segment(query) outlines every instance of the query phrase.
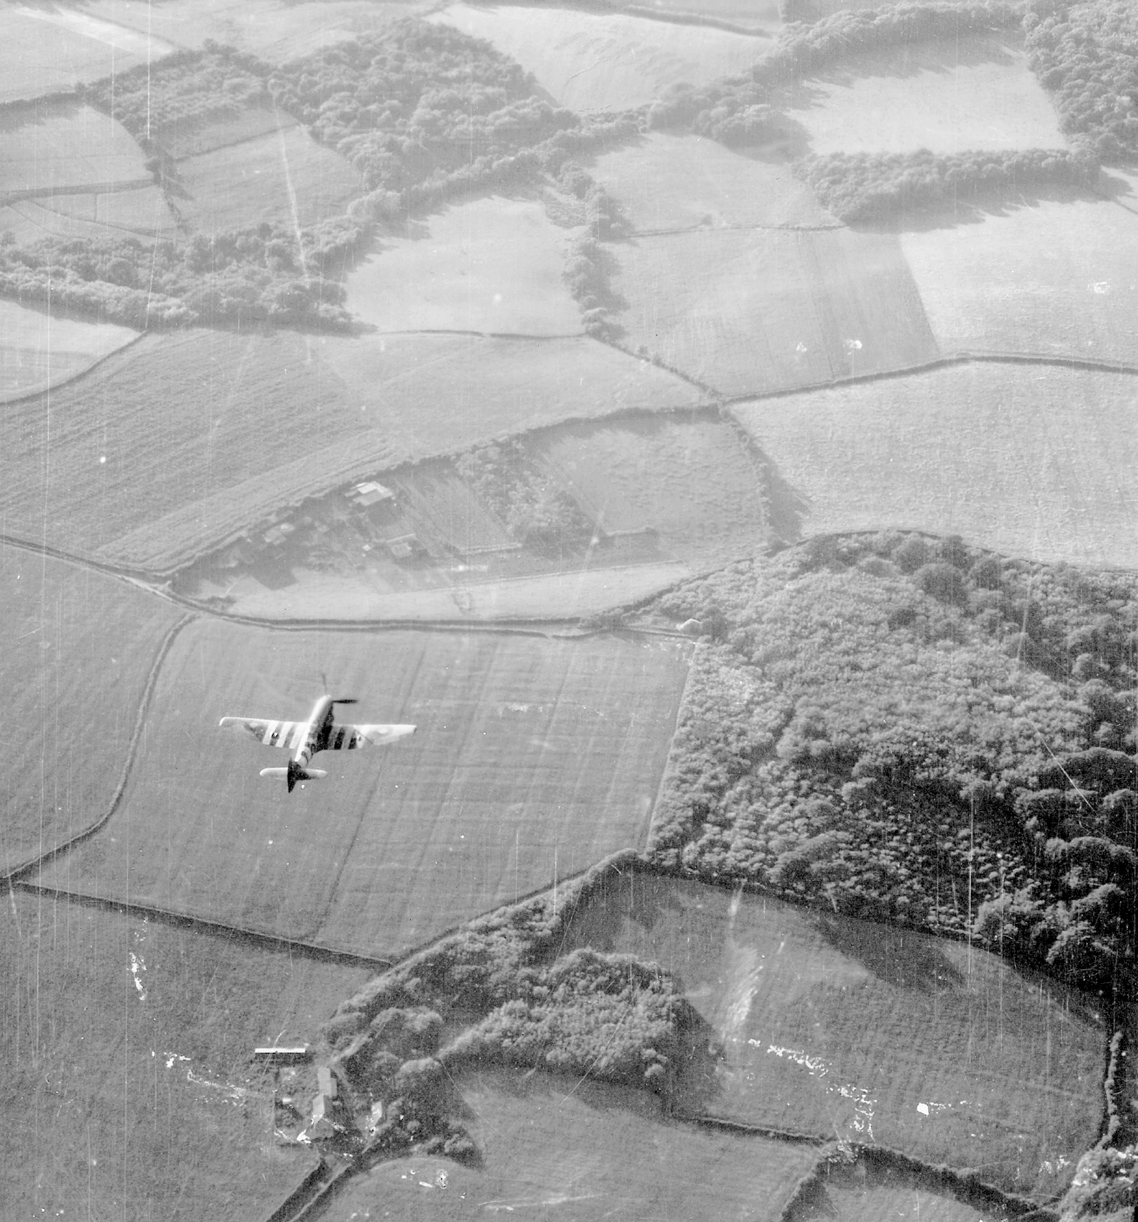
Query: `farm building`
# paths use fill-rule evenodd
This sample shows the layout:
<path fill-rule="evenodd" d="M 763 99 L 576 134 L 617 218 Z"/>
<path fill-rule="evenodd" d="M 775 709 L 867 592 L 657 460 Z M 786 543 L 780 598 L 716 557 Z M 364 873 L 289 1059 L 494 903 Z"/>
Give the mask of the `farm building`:
<path fill-rule="evenodd" d="M 313 1049 L 308 1045 L 300 1046 L 274 1046 L 258 1047 L 254 1049 L 254 1061 L 273 1067 L 291 1066 L 311 1061 L 313 1054 Z"/>
<path fill-rule="evenodd" d="M 390 489 L 375 481 L 367 481 L 354 486 L 349 499 L 353 505 L 362 508 L 369 508 L 376 504 L 394 500 L 394 494 Z"/>
<path fill-rule="evenodd" d="M 331 1137 L 342 1130 L 342 1126 L 333 1118 L 337 1107 L 338 1092 L 337 1083 L 330 1070 L 325 1065 L 317 1069 L 318 1091 L 313 1100 L 311 1118 L 305 1132 L 308 1139 L 313 1141 Z"/>

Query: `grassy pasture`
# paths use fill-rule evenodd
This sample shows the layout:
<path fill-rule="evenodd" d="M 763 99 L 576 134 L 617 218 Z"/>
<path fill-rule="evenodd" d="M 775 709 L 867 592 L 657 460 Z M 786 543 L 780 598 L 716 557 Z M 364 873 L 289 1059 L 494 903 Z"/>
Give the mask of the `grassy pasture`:
<path fill-rule="evenodd" d="M 177 206 L 185 220 L 199 230 L 222 230 L 255 226 L 262 222 L 285 222 L 305 226 L 342 212 L 348 201 L 363 191 L 361 179 L 342 157 L 316 142 L 298 125 L 291 123 L 267 134 L 178 161 L 177 172 L 185 197 L 177 196 Z"/>
<path fill-rule="evenodd" d="M 1138 566 L 1138 552 L 1132 527 L 1138 513 L 1132 473 L 1138 460 L 1138 380 L 1129 375 L 987 363 L 947 368 L 906 378 L 823 390 L 791 398 L 737 405 L 732 409 L 772 463 L 785 491 L 780 494 L 801 535 L 863 529 L 909 528 L 963 535 L 968 541 L 1010 555 L 1053 562 L 1129 567 Z"/>
<path fill-rule="evenodd" d="M 453 330 L 503 334 L 566 335 L 581 333 L 580 311 L 561 278 L 570 242 L 575 233 L 552 225 L 538 201 L 489 197 L 461 203 L 428 218 L 429 232 L 413 238 L 387 239 L 346 277 L 346 308 L 380 331 Z"/>
<path fill-rule="evenodd" d="M 93 824 L 106 813 L 124 766 L 145 686 L 162 642 L 179 617 L 174 607 L 113 579 L 17 549 L 0 547 L 0 589 L 4 613 L 2 668 L 5 696 L 0 714 L 0 729 L 6 743 L 6 768 L 0 792 L 0 871 L 9 870 Z"/>
<path fill-rule="evenodd" d="M 897 1149 L 925 1161 L 978 1168 L 983 1179 L 1008 1189 L 1048 1195 L 1065 1187 L 1081 1154 L 1096 1140 L 1101 1108 L 1104 1030 L 1087 1002 L 1044 979 L 1023 977 L 997 957 L 961 943 L 695 884 L 642 876 L 616 882 L 579 916 L 565 943 L 638 954 L 677 974 L 691 1002 L 716 1029 L 724 1052 L 715 1069 L 689 1078 L 687 1107 L 710 1114 Z"/>
<path fill-rule="evenodd" d="M 816 154 L 871 152 L 908 152 L 924 147 L 935 153 L 954 153 L 972 149 L 999 150 L 1069 147 L 1058 126 L 1058 117 L 1045 91 L 1028 67 L 1020 38 L 1001 34 L 895 46 L 849 56 L 835 69 L 796 83 L 786 101 L 788 115 L 802 125 L 809 139 L 809 151 Z"/>
<path fill-rule="evenodd" d="M 235 116 L 203 121 L 189 118 L 156 127 L 152 133 L 155 140 L 172 158 L 181 159 L 196 156 L 295 126 L 295 119 L 268 106 L 255 106 L 249 105 Z"/>
<path fill-rule="evenodd" d="M 186 1221 L 210 1217 L 259 1222 L 316 1161 L 312 1152 L 277 1146 L 270 1131 L 270 1076 L 250 1066 L 252 1048 L 275 1041 L 305 1043 L 341 997 L 363 984 L 366 969 L 323 964 L 263 947 L 18 892 L 5 901 L 0 918 L 0 1041 L 6 1070 L 0 1092 L 0 1147 L 6 1170 L 0 1190 L 0 1209 L 6 1218 L 75 1217 Z"/>
<path fill-rule="evenodd" d="M 0 11 L 0 43 L 4 71 L 0 94 L 0 102 L 10 102 L 74 88 L 77 83 L 88 83 L 158 58 L 175 49 L 170 43 L 147 34 L 144 29 L 131 30 L 90 14 L 69 9 L 11 5 Z"/>
<path fill-rule="evenodd" d="M 5 299 L 0 306 L 0 402 L 36 392 L 72 377 L 137 338 L 137 333 L 126 327 L 82 321 L 56 316 Z"/>
<path fill-rule="evenodd" d="M 945 352 L 985 352 L 1059 355 L 1134 363 L 1138 345 L 1138 218 L 1119 205 L 1090 195 L 1065 201 L 1047 200 L 999 211 L 933 218 L 927 226 L 902 232 L 899 236 L 934 332 Z"/>
<path fill-rule="evenodd" d="M 394 632 L 377 634 L 281 633 L 201 620 L 183 630 L 163 667 L 122 809 L 97 837 L 44 871 L 43 882 L 85 894 L 123 898 L 242 927 L 379 955 L 402 953 L 470 917 L 581 869 L 615 849 L 643 843 L 686 672 L 687 646 L 683 643 L 602 638 L 555 640 L 520 635 Z M 241 731 L 221 731 L 216 724 L 222 714 L 304 717 L 320 690 L 322 671 L 337 692 L 361 697 L 357 721 L 415 721 L 418 734 L 389 748 L 319 757 L 330 776 L 297 789 L 286 803 L 283 782 L 259 778 L 259 768 L 285 763 L 285 752 L 262 747 Z"/>
<path fill-rule="evenodd" d="M 166 232 L 175 229 L 176 222 L 159 187 L 151 185 L 119 192 L 61 194 L 44 197 L 38 203 L 42 209 L 94 225 L 106 226 L 111 230 L 131 230 L 146 234 L 162 233 L 166 236 L 174 236 Z M 21 206 L 34 201 L 21 201 Z"/>
<path fill-rule="evenodd" d="M 813 231 L 773 230 L 702 230 L 681 234 L 638 238 L 616 250 L 620 268 L 613 287 L 630 305 L 620 316 L 630 349 L 644 348 L 678 370 L 731 396 L 819 384 L 844 376 L 903 368 L 935 358 L 939 354 L 896 234 L 856 233 L 845 228 Z"/>
<path fill-rule="evenodd" d="M 705 18 L 722 21 L 743 29 L 770 30 L 781 25 L 778 0 L 652 0 L 651 6 L 647 3 L 630 3 L 622 7 L 643 16 L 659 15 L 665 18 L 681 19 L 686 17 Z"/>
<path fill-rule="evenodd" d="M 500 52 L 518 61 L 558 103 L 578 111 L 627 109 L 649 103 L 678 83 L 705 85 L 723 76 L 744 72 L 773 43 L 768 38 L 745 35 L 711 27 L 659 22 L 641 16 L 565 8 L 507 6 L 484 8 L 458 3 L 432 15 L 430 19 L 446 23 L 468 35 L 490 41 Z"/>
<path fill-rule="evenodd" d="M 567 425 L 544 431 L 532 438 L 531 445 L 550 470 L 606 531 L 629 531 L 650 527 L 658 532 L 662 551 L 685 561 L 695 569 L 717 565 L 746 554 L 761 546 L 767 532 L 760 480 L 734 428 L 713 416 L 643 416 L 615 421 Z"/>
<path fill-rule="evenodd" d="M 258 55 L 277 64 L 302 55 L 322 45 L 343 41 L 355 34 L 376 30 L 424 6 L 393 0 L 245 0 L 237 7 L 229 0 L 168 0 L 156 6 L 146 0 L 92 0 L 87 10 L 102 19 L 144 33 L 149 31 L 181 47 L 199 47 L 208 38 Z"/>
<path fill-rule="evenodd" d="M 354 1180 L 328 1212 L 329 1222 L 397 1217 L 401 1219 L 466 1219 L 500 1212 L 529 1217 L 556 1215 L 571 1222 L 599 1222 L 603 1218 L 719 1220 L 727 1217 L 754 1222 L 776 1222 L 796 1182 L 808 1172 L 819 1154 L 813 1146 L 707 1130 L 671 1122 L 662 1116 L 658 1100 L 644 1092 L 546 1074 L 496 1071 L 461 1075 L 456 1082 L 466 1113 L 464 1119 L 483 1157 L 477 1169 L 423 1154 L 382 1164 Z"/>
<path fill-rule="evenodd" d="M 1004 1211 L 986 1208 L 982 1211 L 953 1197 L 935 1193 L 904 1175 L 887 1175 L 869 1168 L 860 1161 L 850 1165 L 833 1167 L 827 1171 L 822 1192 L 810 1202 L 789 1211 L 785 1222 L 897 1222 L 911 1219 L 915 1222 L 992 1222 L 1007 1216 Z"/>
<path fill-rule="evenodd" d="M 592 167 L 592 175 L 620 202 L 634 230 L 641 232 L 681 230 L 702 226 L 741 227 L 768 225 L 821 225 L 838 223 L 822 208 L 786 164 L 756 160 L 703 136 L 650 132 L 637 143 L 600 155 Z"/>
<path fill-rule="evenodd" d="M 34 107 L 18 108 L 0 116 L 0 193 L 46 194 L 112 183 L 135 183 L 143 187 L 151 182 L 140 147 L 118 122 L 88 106 L 73 102 L 53 102 Z"/>

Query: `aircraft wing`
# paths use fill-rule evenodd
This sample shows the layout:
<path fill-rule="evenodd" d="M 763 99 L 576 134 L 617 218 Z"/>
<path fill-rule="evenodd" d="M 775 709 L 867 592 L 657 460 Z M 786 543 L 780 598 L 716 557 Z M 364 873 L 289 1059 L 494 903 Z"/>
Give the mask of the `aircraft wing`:
<path fill-rule="evenodd" d="M 368 745 L 384 745 L 399 738 L 412 734 L 416 730 L 416 725 L 354 725 L 344 724 L 333 727 L 326 749 L 331 750 L 344 750 L 355 749 Z"/>
<path fill-rule="evenodd" d="M 301 722 L 225 716 L 219 721 L 221 726 L 236 725 L 248 730 L 253 736 L 266 745 L 287 748 L 297 746 L 307 727 L 307 723 Z"/>

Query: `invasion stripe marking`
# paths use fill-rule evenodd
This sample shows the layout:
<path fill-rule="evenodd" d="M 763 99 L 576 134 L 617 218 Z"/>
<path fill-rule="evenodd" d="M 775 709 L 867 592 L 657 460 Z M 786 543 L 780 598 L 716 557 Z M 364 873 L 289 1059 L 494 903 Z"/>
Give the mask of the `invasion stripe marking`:
<path fill-rule="evenodd" d="M 266 745 L 275 745 L 276 736 L 281 723 L 278 721 L 267 722 L 265 733 L 262 741 Z"/>

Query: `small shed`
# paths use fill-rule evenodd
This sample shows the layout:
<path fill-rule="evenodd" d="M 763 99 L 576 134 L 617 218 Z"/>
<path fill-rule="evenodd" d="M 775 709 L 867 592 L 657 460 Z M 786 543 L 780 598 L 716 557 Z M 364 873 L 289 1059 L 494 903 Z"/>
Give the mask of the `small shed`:
<path fill-rule="evenodd" d="M 353 505 L 362 508 L 368 508 L 378 503 L 394 500 L 394 492 L 385 486 L 375 481 L 367 481 L 354 486 L 349 499 Z"/>

